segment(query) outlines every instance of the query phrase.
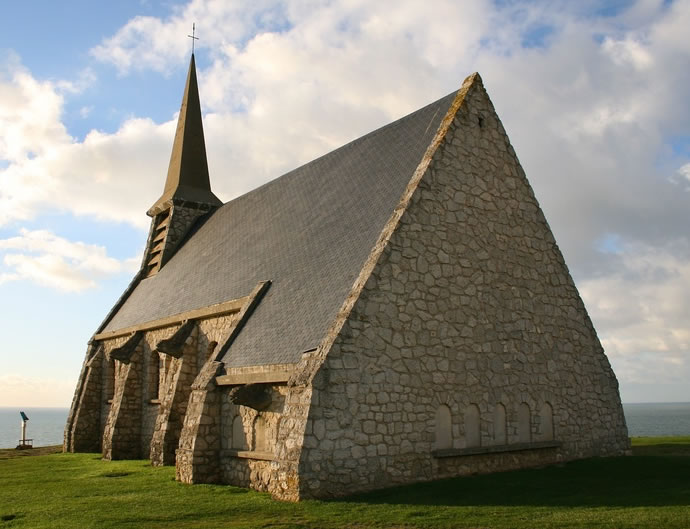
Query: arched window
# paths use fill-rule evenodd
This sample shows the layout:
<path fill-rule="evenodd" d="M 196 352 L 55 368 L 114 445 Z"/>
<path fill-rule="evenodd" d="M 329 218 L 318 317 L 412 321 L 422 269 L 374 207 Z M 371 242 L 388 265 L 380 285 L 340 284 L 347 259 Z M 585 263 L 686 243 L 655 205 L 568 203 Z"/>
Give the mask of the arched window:
<path fill-rule="evenodd" d="M 546 401 L 542 406 L 539 415 L 540 419 L 539 430 L 540 428 L 539 437 L 541 441 L 549 441 L 554 439 L 553 409 L 551 405 Z"/>
<path fill-rule="evenodd" d="M 502 403 L 498 403 L 495 408 L 494 413 L 494 443 L 498 445 L 507 444 L 506 410 Z"/>
<path fill-rule="evenodd" d="M 527 443 L 531 442 L 531 414 L 529 405 L 524 402 L 519 405 L 518 412 L 518 434 L 519 442 L 523 443 Z"/>
<path fill-rule="evenodd" d="M 476 404 L 470 404 L 465 411 L 465 437 L 466 447 L 476 447 L 481 446 L 480 417 L 480 410 Z"/>
<path fill-rule="evenodd" d="M 105 395 L 106 401 L 111 401 L 114 397 L 115 388 L 116 370 L 115 361 L 105 358 L 105 372 L 104 376 L 105 390 Z"/>
<path fill-rule="evenodd" d="M 451 414 L 450 409 L 447 405 L 440 405 L 436 411 L 435 424 L 435 430 L 434 449 L 445 449 L 452 448 Z"/>
<path fill-rule="evenodd" d="M 242 418 L 239 414 L 233 419 L 232 428 L 232 448 L 238 450 L 248 450 L 248 447 Z"/>
<path fill-rule="evenodd" d="M 154 350 L 149 357 L 148 376 L 148 396 L 149 400 L 154 400 L 160 398 L 159 392 L 160 388 L 160 356 L 158 352 Z"/>

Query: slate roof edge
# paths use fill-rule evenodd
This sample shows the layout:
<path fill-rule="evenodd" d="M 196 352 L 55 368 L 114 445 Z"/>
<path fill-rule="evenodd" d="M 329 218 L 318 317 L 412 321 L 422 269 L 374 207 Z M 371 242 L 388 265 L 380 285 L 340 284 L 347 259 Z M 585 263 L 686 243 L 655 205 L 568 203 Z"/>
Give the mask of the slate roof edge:
<path fill-rule="evenodd" d="M 294 374 L 287 383 L 291 386 L 303 386 L 310 385 L 313 379 L 318 372 L 349 316 L 364 287 L 400 221 L 430 164 L 436 152 L 443 142 L 454 118 L 462 106 L 469 91 L 476 84 L 483 87 L 481 76 L 476 72 L 466 78 L 442 120 L 434 137 L 427 148 L 389 219 L 384 226 L 376 242 L 341 307 L 318 348 L 311 354 L 303 355 Z"/>
<path fill-rule="evenodd" d="M 273 282 L 270 280 L 264 280 L 259 282 L 248 296 L 246 296 L 247 301 L 239 312 L 237 321 L 222 344 L 217 346 L 212 356 L 213 360 L 218 362 L 222 362 L 230 347 L 244 327 L 247 321 L 251 316 L 257 306 L 261 301 Z"/>
<path fill-rule="evenodd" d="M 105 318 L 97 328 L 87 343 L 90 345 L 98 341 L 97 336 L 99 334 L 103 331 L 127 300 L 136 287 L 139 283 L 143 275 L 144 268 L 143 263 L 141 267 L 138 271 L 128 285 L 125 290 L 120 296 L 107 314 Z"/>
<path fill-rule="evenodd" d="M 144 252 L 139 270 L 136 273 L 124 291 L 117 300 L 104 319 L 92 335 L 88 342 L 89 346 L 97 341 L 97 335 L 103 332 L 103 331 L 121 308 L 138 285 L 143 277 L 145 277 L 145 272 L 147 259 L 147 252 Z M 147 238 L 146 249 L 150 246 L 152 238 L 154 234 L 154 224 L 151 222 Z"/>

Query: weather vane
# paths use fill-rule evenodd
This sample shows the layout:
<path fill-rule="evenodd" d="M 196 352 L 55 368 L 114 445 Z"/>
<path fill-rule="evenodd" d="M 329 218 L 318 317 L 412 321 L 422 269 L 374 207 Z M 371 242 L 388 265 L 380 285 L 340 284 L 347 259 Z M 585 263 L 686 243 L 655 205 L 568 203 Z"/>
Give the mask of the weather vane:
<path fill-rule="evenodd" d="M 193 39 L 192 42 L 192 54 L 194 54 L 195 44 L 195 40 L 199 40 L 199 38 L 197 37 L 195 37 L 195 23 L 193 23 L 193 31 L 192 35 L 188 35 L 189 38 Z"/>

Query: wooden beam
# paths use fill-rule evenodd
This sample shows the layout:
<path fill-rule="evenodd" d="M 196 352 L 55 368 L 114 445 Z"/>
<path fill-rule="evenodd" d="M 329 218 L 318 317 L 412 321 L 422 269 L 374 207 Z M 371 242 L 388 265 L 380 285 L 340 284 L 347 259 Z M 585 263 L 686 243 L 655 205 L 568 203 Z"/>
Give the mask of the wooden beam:
<path fill-rule="evenodd" d="M 230 313 L 238 312 L 249 301 L 250 295 L 245 297 L 201 308 L 195 309 L 128 327 L 112 331 L 104 332 L 94 335 L 93 340 L 105 340 L 131 334 L 137 331 L 146 331 L 175 325 L 191 319 L 198 320 Z"/>
<path fill-rule="evenodd" d="M 262 383 L 276 383 L 287 382 L 296 367 L 293 365 L 265 371 L 243 372 L 232 373 L 216 377 L 216 384 L 221 386 L 230 385 L 238 385 Z"/>

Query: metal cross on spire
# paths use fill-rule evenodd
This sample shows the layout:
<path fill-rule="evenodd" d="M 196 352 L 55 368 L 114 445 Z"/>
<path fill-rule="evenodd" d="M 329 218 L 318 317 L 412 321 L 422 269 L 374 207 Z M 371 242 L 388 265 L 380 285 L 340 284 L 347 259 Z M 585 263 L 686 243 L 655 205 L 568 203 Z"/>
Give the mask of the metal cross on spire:
<path fill-rule="evenodd" d="M 199 38 L 197 37 L 195 37 L 195 23 L 193 23 L 193 31 L 192 35 L 188 35 L 189 38 L 193 39 L 192 42 L 192 54 L 194 54 L 195 44 L 195 40 L 199 40 Z"/>

